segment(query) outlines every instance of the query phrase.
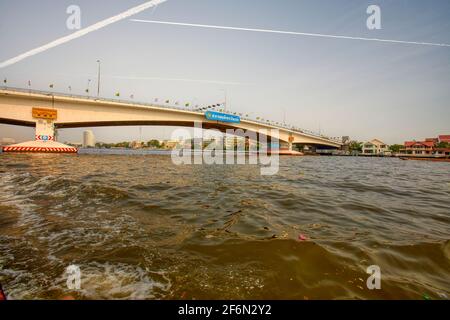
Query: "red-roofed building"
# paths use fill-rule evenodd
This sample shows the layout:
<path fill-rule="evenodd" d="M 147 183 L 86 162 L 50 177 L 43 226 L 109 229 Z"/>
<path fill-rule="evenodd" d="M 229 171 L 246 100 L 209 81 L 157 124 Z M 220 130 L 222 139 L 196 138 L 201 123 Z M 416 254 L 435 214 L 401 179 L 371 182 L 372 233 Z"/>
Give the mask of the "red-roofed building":
<path fill-rule="evenodd" d="M 400 150 L 400 154 L 413 155 L 448 155 L 448 148 L 439 148 L 439 144 L 443 142 L 450 143 L 450 135 L 441 135 L 437 138 L 426 138 L 425 141 L 406 141 L 404 144 L 404 148 Z"/>
<path fill-rule="evenodd" d="M 440 135 L 438 138 L 439 142 L 445 142 L 450 143 L 450 135 Z"/>
<path fill-rule="evenodd" d="M 435 143 L 431 141 L 408 141 L 404 143 L 404 149 L 403 149 L 399 151 L 403 154 L 422 155 L 432 154 L 434 149 Z"/>
<path fill-rule="evenodd" d="M 405 154 L 413 154 L 417 155 L 421 154 L 423 155 L 432 154 L 434 149 L 435 143 L 431 141 L 407 141 L 406 140 L 404 149 L 400 150 L 400 153 Z"/>

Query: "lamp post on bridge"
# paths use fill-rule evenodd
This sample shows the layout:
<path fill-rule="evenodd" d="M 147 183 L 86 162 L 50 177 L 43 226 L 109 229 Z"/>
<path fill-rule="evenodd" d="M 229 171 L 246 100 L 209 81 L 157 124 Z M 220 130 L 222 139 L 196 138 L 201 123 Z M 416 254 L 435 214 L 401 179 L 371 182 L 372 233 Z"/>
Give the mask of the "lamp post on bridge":
<path fill-rule="evenodd" d="M 97 60 L 98 66 L 98 77 L 97 86 L 98 84 L 97 93 L 97 97 L 99 97 L 100 91 L 100 84 L 101 76 L 100 78 L 101 65 L 101 61 L 99 60 Z"/>
<path fill-rule="evenodd" d="M 225 103 L 224 101 L 225 112 L 227 109 L 227 102 L 228 98 L 227 91 L 226 89 L 224 90 L 225 94 Z"/>
<path fill-rule="evenodd" d="M 225 97 L 224 104 L 224 110 L 226 113 L 227 109 L 227 90 L 225 89 L 221 89 L 220 91 L 224 92 L 224 99 Z"/>
<path fill-rule="evenodd" d="M 86 92 L 89 99 L 90 93 L 90 85 L 91 79 L 88 79 Z"/>

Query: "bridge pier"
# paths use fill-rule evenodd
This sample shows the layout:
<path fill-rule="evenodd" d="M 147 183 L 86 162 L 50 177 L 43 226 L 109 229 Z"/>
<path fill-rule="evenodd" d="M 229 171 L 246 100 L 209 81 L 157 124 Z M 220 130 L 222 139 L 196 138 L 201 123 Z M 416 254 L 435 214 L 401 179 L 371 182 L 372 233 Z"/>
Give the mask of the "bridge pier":
<path fill-rule="evenodd" d="M 293 151 L 293 143 L 289 142 L 280 142 L 279 146 L 280 150 L 289 151 Z"/>
<path fill-rule="evenodd" d="M 55 134 L 54 122 L 50 120 L 39 119 L 36 121 L 35 134 L 35 141 L 56 141 Z"/>
<path fill-rule="evenodd" d="M 279 146 L 279 150 L 276 152 L 280 155 L 293 156 L 302 156 L 303 154 L 304 153 L 293 150 L 293 143 L 291 142 L 281 142 Z"/>
<path fill-rule="evenodd" d="M 36 119 L 35 134 L 35 140 L 9 146 L 3 147 L 3 152 L 26 153 L 76 153 L 79 149 L 60 143 L 56 142 L 54 121 L 50 119 Z"/>

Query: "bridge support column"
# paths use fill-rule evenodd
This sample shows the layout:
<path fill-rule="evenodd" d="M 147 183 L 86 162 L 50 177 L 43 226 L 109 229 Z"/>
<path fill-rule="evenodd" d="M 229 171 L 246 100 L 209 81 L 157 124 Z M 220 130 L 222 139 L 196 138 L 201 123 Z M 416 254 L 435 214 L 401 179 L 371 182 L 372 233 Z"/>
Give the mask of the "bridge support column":
<path fill-rule="evenodd" d="M 38 141 L 56 141 L 55 136 L 55 132 L 54 125 L 53 121 L 49 120 L 40 119 L 36 121 L 35 136 L 35 140 Z"/>
<path fill-rule="evenodd" d="M 289 152 L 292 152 L 293 151 L 293 147 L 294 137 L 291 135 L 290 134 L 288 141 L 288 148 Z"/>
<path fill-rule="evenodd" d="M 293 149 L 293 143 L 289 142 L 282 142 L 279 144 L 279 148 L 286 151 L 292 151 Z"/>
<path fill-rule="evenodd" d="M 54 121 L 47 119 L 37 119 L 36 122 L 35 136 L 35 140 L 22 143 L 14 145 L 3 147 L 3 152 L 12 152 L 17 153 L 21 152 L 30 153 L 76 153 L 78 149 L 55 141 L 55 134 Z"/>
<path fill-rule="evenodd" d="M 280 147 L 278 151 L 279 155 L 285 155 L 296 156 L 300 156 L 304 154 L 302 152 L 294 151 L 293 148 L 293 143 L 291 142 L 281 142 L 280 145 Z"/>

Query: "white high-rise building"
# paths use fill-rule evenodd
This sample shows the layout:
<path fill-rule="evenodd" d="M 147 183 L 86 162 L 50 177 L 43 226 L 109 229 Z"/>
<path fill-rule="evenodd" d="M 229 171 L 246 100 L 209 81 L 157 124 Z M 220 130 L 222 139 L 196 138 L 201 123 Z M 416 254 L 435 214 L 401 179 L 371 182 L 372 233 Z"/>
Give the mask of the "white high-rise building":
<path fill-rule="evenodd" d="M 90 130 L 85 130 L 83 134 L 83 146 L 84 148 L 95 147 L 95 137 L 92 131 Z"/>

